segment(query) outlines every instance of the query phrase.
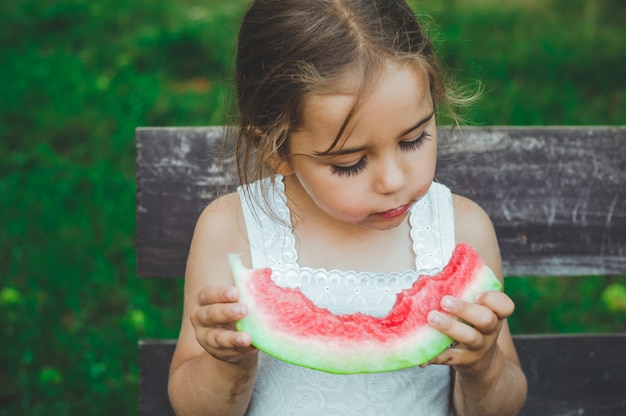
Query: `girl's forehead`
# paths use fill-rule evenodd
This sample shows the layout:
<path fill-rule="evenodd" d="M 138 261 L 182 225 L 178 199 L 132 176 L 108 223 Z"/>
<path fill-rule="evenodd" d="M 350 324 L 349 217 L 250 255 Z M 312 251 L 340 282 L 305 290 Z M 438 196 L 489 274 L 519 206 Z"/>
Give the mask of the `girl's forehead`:
<path fill-rule="evenodd" d="M 344 143 L 353 133 L 359 136 L 396 134 L 414 125 L 420 119 L 433 112 L 433 103 L 430 92 L 429 78 L 425 71 L 416 70 L 413 66 L 390 66 L 372 85 L 366 85 L 364 91 L 355 86 L 352 91 L 310 95 L 302 104 L 298 129 L 294 130 L 299 137 L 311 143 L 331 141 L 322 150 L 329 150 Z"/>
<path fill-rule="evenodd" d="M 417 64 L 389 62 L 376 71 L 365 76 L 355 72 L 348 72 L 331 82 L 324 84 L 323 88 L 316 89 L 304 97 L 300 106 L 300 124 L 313 121 L 321 115 L 325 118 L 343 120 L 349 113 L 358 111 L 362 107 L 367 106 L 370 101 L 378 99 L 394 99 L 386 92 L 394 90 L 401 92 L 404 84 L 414 87 L 405 92 L 413 95 L 415 100 L 423 101 L 425 97 L 430 105 L 431 100 L 429 78 L 426 70 Z"/>
<path fill-rule="evenodd" d="M 305 125 L 320 124 L 335 125 L 343 122 L 350 111 L 355 106 L 357 99 L 356 91 L 353 93 L 345 93 L 316 95 L 312 95 L 304 99 L 301 114 L 301 124 Z"/>

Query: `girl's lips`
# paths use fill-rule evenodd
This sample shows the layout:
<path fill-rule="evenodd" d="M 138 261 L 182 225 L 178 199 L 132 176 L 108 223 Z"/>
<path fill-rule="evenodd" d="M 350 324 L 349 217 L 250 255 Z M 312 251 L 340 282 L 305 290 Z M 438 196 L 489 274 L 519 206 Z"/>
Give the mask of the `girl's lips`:
<path fill-rule="evenodd" d="M 376 216 L 380 217 L 381 218 L 389 219 L 398 217 L 404 214 L 409 210 L 413 203 L 409 203 L 400 207 L 390 210 L 376 214 Z"/>

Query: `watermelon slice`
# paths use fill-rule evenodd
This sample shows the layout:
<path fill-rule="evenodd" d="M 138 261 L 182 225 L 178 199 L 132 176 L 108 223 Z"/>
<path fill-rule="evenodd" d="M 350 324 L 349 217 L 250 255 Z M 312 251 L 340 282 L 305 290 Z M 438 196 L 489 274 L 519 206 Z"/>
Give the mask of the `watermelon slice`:
<path fill-rule="evenodd" d="M 238 255 L 229 254 L 229 260 L 242 303 L 248 307 L 248 315 L 236 323 L 237 330 L 247 332 L 251 335 L 253 345 L 271 356 L 290 363 L 332 373 L 366 373 L 392 371 L 424 364 L 439 354 L 451 344 L 452 339 L 428 325 L 426 319 L 430 310 L 441 310 L 440 303 L 443 296 L 450 295 L 471 302 L 479 292 L 501 289 L 501 284 L 472 247 L 466 244 L 458 244 L 449 262 L 441 272 L 434 276 L 421 276 L 411 287 L 399 293 L 392 309 L 386 317 L 375 317 L 361 313 L 337 315 L 324 308 L 318 307 L 299 290 L 277 286 L 271 278 L 272 269 L 249 270 L 243 266 Z"/>

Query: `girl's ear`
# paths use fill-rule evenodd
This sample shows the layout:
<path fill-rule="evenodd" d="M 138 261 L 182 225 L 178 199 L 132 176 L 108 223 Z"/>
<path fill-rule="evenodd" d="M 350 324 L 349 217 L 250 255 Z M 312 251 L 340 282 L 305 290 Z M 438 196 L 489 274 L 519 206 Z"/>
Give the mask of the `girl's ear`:
<path fill-rule="evenodd" d="M 275 149 L 270 155 L 266 157 L 265 161 L 271 168 L 275 172 L 283 176 L 288 176 L 293 174 L 293 170 L 290 163 L 289 163 L 288 159 L 282 158 Z M 257 127 L 251 125 L 246 127 L 246 129 L 249 135 L 259 142 L 262 142 L 265 137 L 265 133 Z"/>
<path fill-rule="evenodd" d="M 269 156 L 268 163 L 272 168 L 275 172 L 283 176 L 288 176 L 294 173 L 293 169 L 291 165 L 287 159 L 284 159 L 275 153 Z"/>

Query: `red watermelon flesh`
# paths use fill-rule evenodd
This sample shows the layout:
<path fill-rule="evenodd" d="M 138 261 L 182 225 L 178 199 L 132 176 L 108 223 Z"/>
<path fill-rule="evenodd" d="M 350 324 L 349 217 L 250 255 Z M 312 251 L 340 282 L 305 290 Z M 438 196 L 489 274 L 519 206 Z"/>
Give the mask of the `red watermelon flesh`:
<path fill-rule="evenodd" d="M 238 255 L 230 255 L 229 259 L 241 301 L 249 308 L 247 316 L 236 323 L 237 329 L 250 333 L 254 346 L 270 355 L 293 364 L 332 373 L 366 373 L 390 371 L 424 364 L 439 354 L 451 344 L 452 339 L 428 325 L 426 319 L 431 310 L 440 310 L 441 299 L 447 294 L 470 302 L 481 292 L 502 289 L 501 284 L 472 247 L 466 244 L 458 244 L 455 249 L 449 262 L 439 274 L 432 276 L 420 276 L 411 287 L 398 294 L 395 304 L 386 317 L 376 317 L 361 313 L 338 315 L 317 306 L 299 290 L 277 286 L 271 278 L 272 270 L 268 268 L 251 270 L 242 265 Z"/>

